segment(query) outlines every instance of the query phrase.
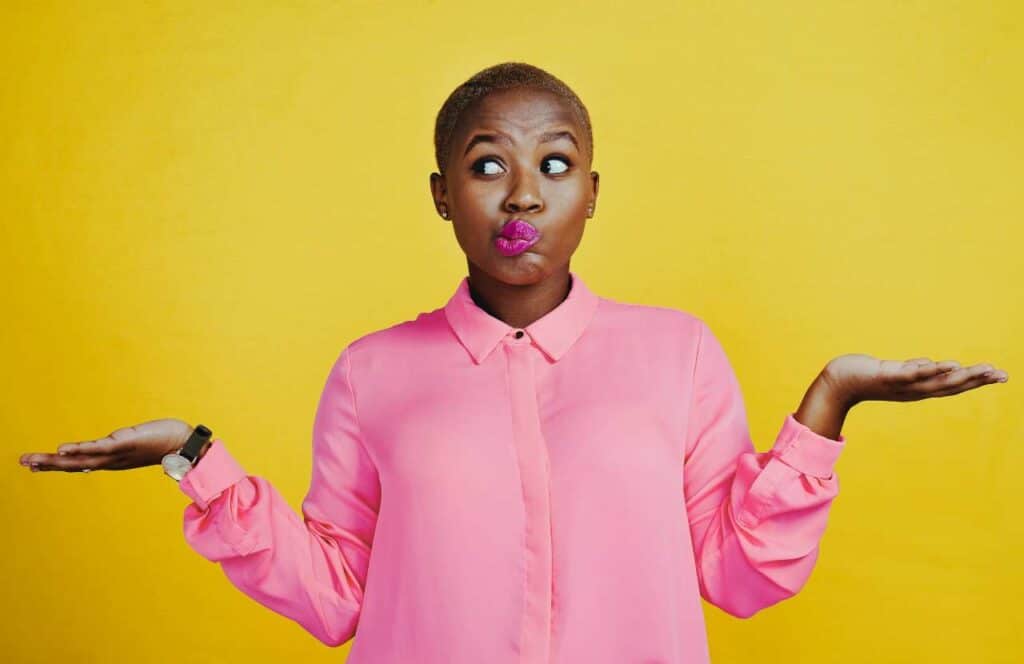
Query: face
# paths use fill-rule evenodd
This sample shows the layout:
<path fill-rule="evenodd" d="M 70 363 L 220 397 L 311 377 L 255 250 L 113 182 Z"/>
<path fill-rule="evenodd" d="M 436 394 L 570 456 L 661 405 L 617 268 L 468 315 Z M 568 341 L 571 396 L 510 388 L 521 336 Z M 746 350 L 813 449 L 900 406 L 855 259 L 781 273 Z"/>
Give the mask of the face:
<path fill-rule="evenodd" d="M 475 272 L 507 284 L 520 285 L 536 283 L 556 273 L 567 271 L 570 258 L 581 240 L 586 220 L 596 206 L 599 175 L 591 170 L 583 130 L 569 103 L 552 92 L 520 88 L 493 92 L 466 110 L 453 134 L 445 175 L 431 174 L 432 196 L 439 211 L 446 208 L 457 240 L 468 259 L 471 281 Z M 539 230 L 539 239 L 520 254 L 509 256 L 502 253 L 495 242 L 509 219 L 523 219 Z"/>

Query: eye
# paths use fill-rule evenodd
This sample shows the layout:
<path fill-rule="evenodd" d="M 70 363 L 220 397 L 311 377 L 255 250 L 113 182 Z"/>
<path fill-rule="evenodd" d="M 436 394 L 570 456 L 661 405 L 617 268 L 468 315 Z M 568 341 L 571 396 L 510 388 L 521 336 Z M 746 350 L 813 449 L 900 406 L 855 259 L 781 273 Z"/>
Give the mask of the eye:
<path fill-rule="evenodd" d="M 495 175 L 499 173 L 499 170 L 489 170 L 484 166 L 487 164 L 495 164 L 499 163 L 494 159 L 487 156 L 476 161 L 471 168 L 475 172 L 487 175 Z"/>
<path fill-rule="evenodd" d="M 496 175 L 504 170 L 496 159 L 489 157 L 484 157 L 479 159 L 472 165 L 471 170 L 484 175 Z M 551 169 L 546 170 L 542 167 L 542 172 L 553 174 L 561 174 L 567 172 L 571 166 L 571 162 L 566 157 L 560 156 L 551 156 L 545 158 L 542 162 L 542 164 L 551 162 L 556 164 L 561 161 L 561 166 L 556 165 Z M 496 166 L 487 166 L 491 164 Z"/>
<path fill-rule="evenodd" d="M 542 163 L 551 162 L 560 162 L 565 166 L 561 167 L 556 166 L 554 171 L 544 171 L 555 174 L 560 174 L 569 170 L 570 164 L 569 160 L 567 158 L 560 156 L 552 156 L 544 159 Z"/>

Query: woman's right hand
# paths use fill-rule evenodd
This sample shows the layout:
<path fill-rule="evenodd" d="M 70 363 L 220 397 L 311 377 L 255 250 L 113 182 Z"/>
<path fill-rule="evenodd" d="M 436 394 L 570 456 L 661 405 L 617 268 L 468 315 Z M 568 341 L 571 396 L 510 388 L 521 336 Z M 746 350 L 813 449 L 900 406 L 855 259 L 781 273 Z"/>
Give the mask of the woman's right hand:
<path fill-rule="evenodd" d="M 68 472 L 80 472 L 84 470 L 123 470 L 160 464 L 163 456 L 181 448 L 188 439 L 193 429 L 191 425 L 181 420 L 172 418 L 154 420 L 116 430 L 101 439 L 59 444 L 55 453 L 36 452 L 23 454 L 20 458 L 20 463 L 35 470 L 56 470 Z"/>

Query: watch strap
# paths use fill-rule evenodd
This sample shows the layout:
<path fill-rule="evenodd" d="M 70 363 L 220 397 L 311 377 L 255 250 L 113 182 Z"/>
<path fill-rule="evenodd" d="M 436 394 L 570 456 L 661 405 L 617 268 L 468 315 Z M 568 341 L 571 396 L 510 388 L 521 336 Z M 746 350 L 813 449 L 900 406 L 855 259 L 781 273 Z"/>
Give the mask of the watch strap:
<path fill-rule="evenodd" d="M 179 453 L 194 465 L 200 452 L 205 444 L 209 441 L 212 435 L 212 430 L 202 424 L 198 424 L 191 433 L 187 441 Z"/>

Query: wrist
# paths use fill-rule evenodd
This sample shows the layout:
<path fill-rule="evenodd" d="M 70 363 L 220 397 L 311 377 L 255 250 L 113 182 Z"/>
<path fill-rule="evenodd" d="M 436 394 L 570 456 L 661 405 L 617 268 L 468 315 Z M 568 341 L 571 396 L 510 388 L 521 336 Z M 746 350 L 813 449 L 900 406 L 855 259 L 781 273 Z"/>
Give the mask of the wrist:
<path fill-rule="evenodd" d="M 812 384 L 805 394 L 797 410 L 794 414 L 794 419 L 805 425 L 817 434 L 836 441 L 840 435 L 846 417 L 852 405 L 851 401 L 843 393 L 836 390 L 823 375 L 819 375 Z"/>
<path fill-rule="evenodd" d="M 177 429 L 170 442 L 170 448 L 167 453 L 175 453 L 181 450 L 188 440 L 195 426 L 183 420 L 177 420 Z"/>
<path fill-rule="evenodd" d="M 862 400 L 852 390 L 845 386 L 835 377 L 829 371 L 828 365 L 817 376 L 810 389 L 818 392 L 820 396 L 830 402 L 835 404 L 846 413 Z"/>
<path fill-rule="evenodd" d="M 160 462 L 164 469 L 165 474 L 180 482 L 199 464 L 202 458 L 212 445 L 212 432 L 203 425 L 192 426 L 184 421 L 178 420 L 172 423 L 171 439 L 168 444 L 172 449 L 162 457 Z"/>
<path fill-rule="evenodd" d="M 174 447 L 169 452 L 175 453 L 181 451 L 191 436 L 196 427 L 188 422 L 183 421 L 179 421 L 181 430 L 179 434 L 175 437 Z M 194 466 L 203 457 L 212 445 L 212 437 L 204 443 L 196 455 Z"/>

